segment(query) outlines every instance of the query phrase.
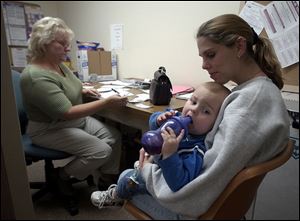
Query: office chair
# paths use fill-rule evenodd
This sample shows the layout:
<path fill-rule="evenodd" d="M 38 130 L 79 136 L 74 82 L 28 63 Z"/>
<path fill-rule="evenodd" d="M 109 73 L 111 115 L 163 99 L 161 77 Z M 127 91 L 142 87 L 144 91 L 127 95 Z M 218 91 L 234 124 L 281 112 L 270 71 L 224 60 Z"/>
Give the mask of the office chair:
<path fill-rule="evenodd" d="M 257 191 L 260 184 L 264 178 L 267 173 L 281 166 L 291 157 L 294 147 L 293 143 L 290 139 L 284 149 L 284 150 L 272 159 L 266 162 L 261 163 L 253 166 L 248 167 L 242 170 L 233 178 L 220 195 L 205 213 L 199 216 L 198 219 L 203 220 L 210 220 L 214 219 L 218 220 L 233 219 L 245 219 L 245 215 L 249 209 L 252 203 L 256 196 Z M 143 219 L 147 220 L 152 219 L 151 214 L 148 214 L 135 206 L 131 201 L 126 201 L 124 207 L 128 212 L 138 219 Z"/>
<path fill-rule="evenodd" d="M 26 165 L 30 165 L 34 162 L 42 160 L 44 161 L 45 182 L 30 182 L 30 189 L 40 189 L 32 195 L 32 199 L 34 203 L 43 196 L 49 192 L 56 193 L 56 191 L 52 174 L 54 174 L 54 166 L 52 161 L 55 160 L 65 159 L 71 156 L 70 154 L 60 151 L 46 148 L 36 145 L 32 144 L 31 140 L 29 136 L 25 134 L 26 130 L 26 127 L 28 123 L 28 119 L 22 102 L 22 98 L 20 84 L 20 73 L 12 70 L 13 85 L 15 96 L 18 113 L 22 138 L 23 149 L 25 154 Z M 76 201 L 74 197 L 66 196 L 61 196 L 67 210 L 71 215 L 75 215 L 79 212 Z"/>

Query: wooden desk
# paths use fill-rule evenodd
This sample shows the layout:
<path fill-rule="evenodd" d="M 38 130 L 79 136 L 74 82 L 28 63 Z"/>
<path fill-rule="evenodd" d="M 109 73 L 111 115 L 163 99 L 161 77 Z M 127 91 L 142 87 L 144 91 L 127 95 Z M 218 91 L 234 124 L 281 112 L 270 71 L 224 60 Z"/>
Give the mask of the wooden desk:
<path fill-rule="evenodd" d="M 129 103 L 124 107 L 117 108 L 113 109 L 102 110 L 97 113 L 97 115 L 106 118 L 120 123 L 137 129 L 140 129 L 143 133 L 149 130 L 149 126 L 148 123 L 150 115 L 155 112 L 160 111 L 164 111 L 167 107 L 176 110 L 181 111 L 186 101 L 174 98 L 172 98 L 169 105 L 165 105 L 159 106 L 151 104 L 150 101 L 143 102 L 143 104 L 148 105 L 153 107 L 147 109 L 143 109 L 135 106 L 135 104 Z M 130 93 L 136 94 L 141 93 L 140 89 L 130 89 Z M 96 89 L 100 86 L 95 86 Z M 131 99 L 131 97 L 128 98 Z"/>

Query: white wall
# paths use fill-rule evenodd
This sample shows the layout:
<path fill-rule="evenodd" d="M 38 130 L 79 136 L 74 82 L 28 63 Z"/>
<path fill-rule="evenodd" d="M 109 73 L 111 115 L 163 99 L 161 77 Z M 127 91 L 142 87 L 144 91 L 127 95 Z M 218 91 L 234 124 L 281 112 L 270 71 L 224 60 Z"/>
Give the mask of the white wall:
<path fill-rule="evenodd" d="M 76 47 L 75 40 L 88 41 L 99 41 L 106 50 L 110 50 L 110 24 L 123 24 L 123 50 L 117 50 L 119 65 L 119 78 L 132 77 L 152 78 L 154 73 L 159 66 L 165 66 L 173 84 L 185 84 L 196 86 L 201 82 L 210 80 L 207 73 L 201 69 L 202 62 L 198 52 L 195 37 L 198 27 L 207 20 L 218 15 L 228 13 L 238 14 L 240 2 L 238 1 L 217 2 L 203 1 L 199 2 L 187 1 L 151 1 L 139 2 L 129 1 L 125 2 L 113 1 L 88 1 L 80 2 L 72 1 L 68 2 L 63 1 L 59 2 L 55 2 L 57 9 L 57 14 L 53 15 L 62 18 L 75 33 L 75 39 L 73 45 L 73 49 L 71 53 L 73 62 L 76 62 Z M 35 2 L 41 5 L 45 15 L 50 15 L 48 7 L 44 2 Z"/>

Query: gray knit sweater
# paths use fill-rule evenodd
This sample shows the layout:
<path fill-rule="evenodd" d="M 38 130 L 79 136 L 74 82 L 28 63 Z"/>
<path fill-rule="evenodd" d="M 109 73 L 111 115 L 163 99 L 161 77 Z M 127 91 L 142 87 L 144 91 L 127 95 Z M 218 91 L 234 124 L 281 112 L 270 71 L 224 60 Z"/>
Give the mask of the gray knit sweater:
<path fill-rule="evenodd" d="M 146 182 L 147 189 L 156 200 L 165 207 L 176 213 L 193 217 L 197 217 L 206 211 L 222 191 L 235 174 L 245 167 L 251 165 L 268 160 L 274 156 L 282 150 L 288 139 L 289 135 L 289 118 L 280 92 L 268 77 L 257 77 L 234 88 L 231 94 L 227 97 L 222 106 L 213 129 L 207 136 L 205 142 L 208 149 L 204 157 L 204 172 L 177 192 L 172 192 L 169 188 L 164 179 L 161 169 L 155 164 L 146 164 L 142 170 L 142 174 Z"/>

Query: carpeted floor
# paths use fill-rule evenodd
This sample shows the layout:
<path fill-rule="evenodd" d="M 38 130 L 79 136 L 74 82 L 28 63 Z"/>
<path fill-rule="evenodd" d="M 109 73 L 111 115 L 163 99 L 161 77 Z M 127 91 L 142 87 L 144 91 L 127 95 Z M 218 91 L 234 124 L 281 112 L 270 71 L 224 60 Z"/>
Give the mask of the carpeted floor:
<path fill-rule="evenodd" d="M 135 218 L 128 213 L 122 208 L 109 208 L 100 210 L 91 204 L 90 199 L 91 193 L 97 189 L 95 186 L 90 186 L 85 182 L 81 182 L 74 185 L 79 201 L 79 215 L 71 216 L 63 206 L 59 199 L 55 197 L 50 193 L 44 196 L 40 199 L 34 203 L 34 207 L 36 214 L 36 219 L 41 220 L 70 220 L 68 219 L 77 220 L 135 220 Z M 42 161 L 41 162 L 37 162 L 27 167 L 29 181 L 44 181 L 44 165 Z M 59 161 L 55 161 L 55 166 L 60 166 L 65 164 L 68 160 L 63 160 Z"/>

